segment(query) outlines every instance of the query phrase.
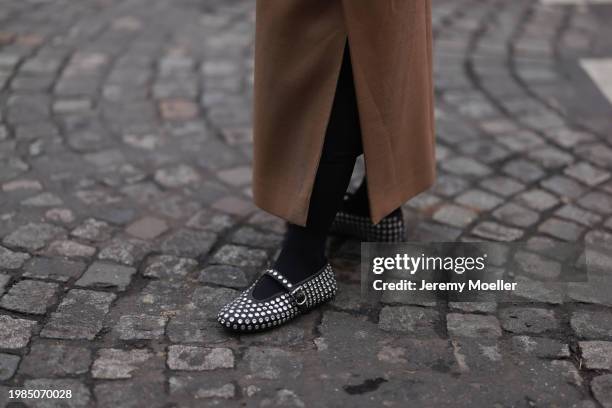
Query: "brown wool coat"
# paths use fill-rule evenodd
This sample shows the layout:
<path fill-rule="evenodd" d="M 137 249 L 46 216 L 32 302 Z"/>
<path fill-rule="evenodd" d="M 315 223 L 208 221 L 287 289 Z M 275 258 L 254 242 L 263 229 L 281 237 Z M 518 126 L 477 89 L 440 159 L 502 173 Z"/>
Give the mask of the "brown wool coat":
<path fill-rule="evenodd" d="M 359 111 L 372 219 L 374 223 L 432 184 L 435 177 L 431 35 L 431 0 L 257 0 L 256 13 L 254 106 L 254 165 L 253 190 L 255 203 L 263 209 L 296 224 L 305 225 L 310 197 L 327 127 L 345 43 L 348 37 Z"/>

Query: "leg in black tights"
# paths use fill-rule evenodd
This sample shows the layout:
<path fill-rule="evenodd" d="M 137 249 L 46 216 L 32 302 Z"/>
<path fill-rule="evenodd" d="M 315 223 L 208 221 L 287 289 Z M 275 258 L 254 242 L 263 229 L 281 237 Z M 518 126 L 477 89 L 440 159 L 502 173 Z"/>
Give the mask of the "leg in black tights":
<path fill-rule="evenodd" d="M 338 80 L 336 92 L 328 125 L 321 157 L 317 171 L 310 201 L 306 227 L 289 224 L 281 252 L 274 265 L 276 269 L 294 283 L 298 282 L 317 272 L 325 263 L 325 245 L 328 232 L 337 212 L 342 205 L 343 197 L 349 184 L 356 159 L 362 152 L 361 136 L 349 49 L 347 43 Z M 257 299 L 264 299 L 283 291 L 278 283 L 264 274 L 254 289 L 253 296 Z"/>
<path fill-rule="evenodd" d="M 355 191 L 343 205 L 343 210 L 349 213 L 364 216 L 369 216 L 369 208 L 368 193 L 367 186 L 366 177 L 364 176 L 359 186 Z"/>

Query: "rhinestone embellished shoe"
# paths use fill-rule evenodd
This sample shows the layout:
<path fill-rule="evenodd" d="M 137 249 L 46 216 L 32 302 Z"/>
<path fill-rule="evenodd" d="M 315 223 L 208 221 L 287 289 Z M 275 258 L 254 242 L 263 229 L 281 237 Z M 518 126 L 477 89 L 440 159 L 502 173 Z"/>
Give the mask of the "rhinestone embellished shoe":
<path fill-rule="evenodd" d="M 269 275 L 283 287 L 285 292 L 263 300 L 258 300 L 253 297 L 252 293 L 257 281 L 232 301 L 223 307 L 218 314 L 217 319 L 222 326 L 232 331 L 246 333 L 259 331 L 282 325 L 303 313 L 334 298 L 337 290 L 337 285 L 334 273 L 330 264 L 327 264 L 315 274 L 300 282 L 293 284 L 276 270 L 272 269 L 266 270 L 263 275 Z"/>
<path fill-rule="evenodd" d="M 403 218 L 401 212 L 393 213 L 383 219 L 377 224 L 373 224 L 368 216 L 356 215 L 342 210 L 337 213 L 331 228 L 330 232 L 337 235 L 345 235 L 354 237 L 365 242 L 402 242 L 405 238 L 405 227 Z"/>

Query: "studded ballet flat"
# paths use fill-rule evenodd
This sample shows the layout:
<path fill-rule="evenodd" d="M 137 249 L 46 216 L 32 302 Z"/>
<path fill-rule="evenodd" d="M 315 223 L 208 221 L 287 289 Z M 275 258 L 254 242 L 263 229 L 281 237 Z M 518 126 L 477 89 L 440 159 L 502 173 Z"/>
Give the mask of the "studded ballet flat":
<path fill-rule="evenodd" d="M 268 275 L 279 283 L 283 287 L 284 292 L 263 300 L 258 300 L 253 297 L 253 290 L 258 280 L 245 290 L 237 297 L 221 309 L 217 317 L 218 322 L 225 328 L 232 331 L 244 333 L 261 331 L 282 325 L 315 307 L 333 299 L 337 291 L 337 284 L 335 275 L 330 264 L 327 264 L 316 273 L 299 283 L 292 283 L 280 273 L 273 269 L 266 270 L 261 276 Z"/>
<path fill-rule="evenodd" d="M 405 226 L 401 211 L 391 214 L 384 218 L 377 224 L 373 224 L 368 216 L 356 215 L 342 210 L 337 213 L 329 232 L 338 235 L 345 235 L 353 237 L 366 242 L 402 242 L 405 238 Z"/>

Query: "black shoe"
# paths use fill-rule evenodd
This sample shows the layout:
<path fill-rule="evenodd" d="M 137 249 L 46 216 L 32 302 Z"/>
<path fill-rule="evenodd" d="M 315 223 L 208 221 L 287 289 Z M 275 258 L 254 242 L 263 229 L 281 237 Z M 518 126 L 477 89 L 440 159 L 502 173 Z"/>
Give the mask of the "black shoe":
<path fill-rule="evenodd" d="M 309 310 L 332 299 L 336 295 L 337 287 L 335 275 L 330 264 L 326 265 L 313 275 L 302 281 L 294 284 L 290 282 L 276 270 L 268 269 L 263 273 L 272 277 L 284 288 L 285 292 L 263 300 L 258 300 L 253 297 L 252 293 L 257 281 L 232 301 L 223 307 L 218 314 L 217 319 L 224 328 L 237 332 L 255 332 L 282 325 Z"/>
<path fill-rule="evenodd" d="M 330 232 L 337 235 L 345 235 L 353 237 L 365 242 L 401 242 L 405 240 L 405 226 L 401 210 L 392 213 L 383 219 L 377 224 L 373 224 L 368 216 L 361 215 L 350 213 L 345 210 L 340 210 L 336 215 L 331 227 Z"/>

